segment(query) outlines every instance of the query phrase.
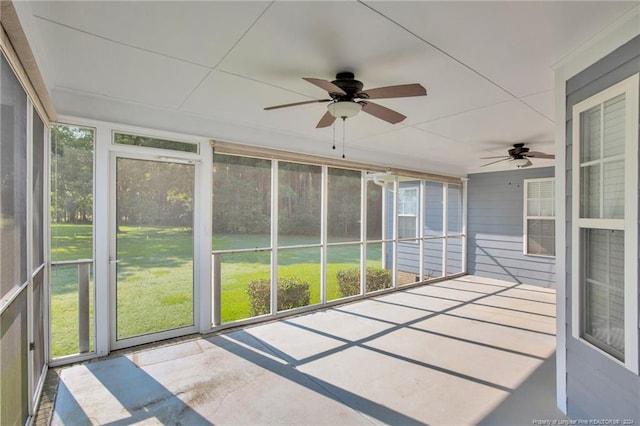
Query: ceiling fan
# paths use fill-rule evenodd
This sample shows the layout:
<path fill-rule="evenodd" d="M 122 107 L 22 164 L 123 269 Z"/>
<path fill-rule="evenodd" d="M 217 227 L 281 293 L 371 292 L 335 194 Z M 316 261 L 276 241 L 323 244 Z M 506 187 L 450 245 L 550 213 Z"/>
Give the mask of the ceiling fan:
<path fill-rule="evenodd" d="M 352 72 L 339 72 L 333 82 L 316 78 L 302 78 L 306 81 L 327 91 L 329 98 L 312 100 L 268 107 L 263 109 L 269 110 L 315 103 L 330 102 L 327 107 L 327 111 L 317 124 L 316 128 L 332 126 L 336 118 L 346 119 L 354 116 L 361 110 L 373 116 L 393 124 L 400 122 L 406 118 L 404 115 L 383 106 L 370 102 L 369 99 L 378 99 L 404 97 L 423 96 L 427 94 L 426 89 L 419 84 L 407 84 L 363 90 L 364 84 L 356 79 Z"/>
<path fill-rule="evenodd" d="M 508 156 L 483 157 L 480 159 L 492 159 L 499 158 L 499 159 L 482 165 L 481 167 L 483 167 L 505 161 L 512 161 L 515 166 L 519 168 L 530 167 L 532 163 L 529 158 L 554 159 L 554 155 L 529 150 L 524 143 L 515 143 L 512 148 L 508 150 Z"/>

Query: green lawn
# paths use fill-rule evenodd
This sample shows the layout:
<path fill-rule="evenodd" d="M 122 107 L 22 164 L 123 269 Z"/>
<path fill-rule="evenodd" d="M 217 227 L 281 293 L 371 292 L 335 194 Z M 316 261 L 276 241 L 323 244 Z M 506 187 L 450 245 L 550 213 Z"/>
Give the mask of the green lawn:
<path fill-rule="evenodd" d="M 190 229 L 166 227 L 126 227 L 122 226 L 117 238 L 118 272 L 117 303 L 117 335 L 122 338 L 193 324 L 193 290 L 192 236 Z M 221 274 L 222 285 L 221 308 L 222 321 L 227 322 L 250 317 L 250 301 L 246 290 L 248 282 L 270 276 L 270 252 L 230 253 L 223 255 Z M 77 268 L 67 266 L 52 268 L 52 348 L 54 357 L 77 353 L 78 335 Z M 278 259 L 278 276 L 283 277 L 298 277 L 310 284 L 310 304 L 320 303 L 320 248 L 279 250 Z M 92 258 L 91 225 L 66 225 L 52 225 L 52 261 Z M 359 266 L 360 246 L 356 244 L 329 247 L 327 269 L 327 301 L 341 298 L 338 290 L 336 274 L 339 270 Z M 221 235 L 214 238 L 214 249 L 244 248 L 264 246 L 264 236 L 239 235 Z M 316 243 L 305 237 L 287 237 L 286 245 Z M 380 246 L 375 246 L 367 258 L 380 259 Z M 91 319 L 93 323 L 93 299 L 91 299 Z M 372 264 L 380 265 L 379 259 Z"/>
<path fill-rule="evenodd" d="M 53 356 L 56 357 L 78 353 L 78 323 L 78 268 L 74 266 L 56 266 L 51 269 L 51 339 Z M 92 227 L 88 225 L 68 225 L 52 225 L 51 234 L 51 255 L 52 261 L 59 261 L 83 259 L 89 259 L 93 258 L 92 239 Z M 94 322 L 93 309 L 93 299 L 94 295 L 92 274 L 91 273 L 90 286 L 90 321 Z M 94 327 L 90 327 L 90 350 L 94 350 Z"/>

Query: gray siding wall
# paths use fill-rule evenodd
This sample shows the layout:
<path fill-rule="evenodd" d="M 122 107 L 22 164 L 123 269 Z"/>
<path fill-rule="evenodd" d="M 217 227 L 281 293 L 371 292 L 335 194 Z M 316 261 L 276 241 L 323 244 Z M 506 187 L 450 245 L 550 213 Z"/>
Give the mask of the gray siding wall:
<path fill-rule="evenodd" d="M 523 251 L 523 198 L 524 192 L 523 179 L 554 177 L 554 167 L 543 168 L 528 168 L 497 172 L 470 174 L 468 184 L 468 261 L 467 268 L 469 274 L 547 287 L 555 287 L 555 258 L 525 255 Z"/>
<path fill-rule="evenodd" d="M 426 210 L 424 236 L 440 236 L 444 235 L 443 224 L 443 196 L 444 188 L 442 183 L 425 181 L 426 190 L 424 203 Z M 426 278 L 444 277 L 442 270 L 443 256 L 443 238 L 425 240 L 423 269 Z M 398 270 L 419 276 L 420 247 L 418 243 L 400 242 L 398 246 Z M 446 276 L 462 272 L 462 238 L 448 238 L 446 254 L 447 265 Z M 457 227 L 462 213 L 456 209 L 458 200 L 453 198 L 457 195 L 451 190 L 449 205 L 447 211 L 448 235 L 460 234 L 462 230 Z M 402 183 L 406 187 L 419 187 L 419 181 Z M 388 217 L 392 215 L 392 207 L 389 202 Z M 389 227 L 389 233 L 391 233 L 391 227 Z"/>
<path fill-rule="evenodd" d="M 567 82 L 566 139 L 567 168 L 566 195 L 567 228 L 566 232 L 567 250 L 566 279 L 565 284 L 568 297 L 566 311 L 567 360 L 567 404 L 568 416 L 575 419 L 633 419 L 637 425 L 640 420 L 640 377 L 634 374 L 588 345 L 573 338 L 571 334 L 571 279 L 571 255 L 577 252 L 571 247 L 572 238 L 571 231 L 572 222 L 571 199 L 572 110 L 573 105 L 640 71 L 640 37 L 637 37 L 571 79 Z"/>

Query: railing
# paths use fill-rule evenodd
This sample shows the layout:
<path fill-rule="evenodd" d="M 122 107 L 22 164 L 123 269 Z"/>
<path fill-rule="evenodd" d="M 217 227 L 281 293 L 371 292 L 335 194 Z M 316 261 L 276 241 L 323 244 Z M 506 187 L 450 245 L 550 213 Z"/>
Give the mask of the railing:
<path fill-rule="evenodd" d="M 52 273 L 55 267 L 70 266 L 77 266 L 78 270 L 78 335 L 79 353 L 86 353 L 90 351 L 90 296 L 89 292 L 90 274 L 90 268 L 93 263 L 93 259 L 78 259 L 80 260 L 62 261 L 51 262 Z"/>
<path fill-rule="evenodd" d="M 221 314 L 222 289 L 221 276 L 222 257 L 226 254 L 248 253 L 257 252 L 266 252 L 271 251 L 271 248 L 251 248 L 247 249 L 216 250 L 212 251 L 212 306 L 217 307 L 212 310 L 212 320 L 214 325 L 219 325 L 222 323 Z"/>

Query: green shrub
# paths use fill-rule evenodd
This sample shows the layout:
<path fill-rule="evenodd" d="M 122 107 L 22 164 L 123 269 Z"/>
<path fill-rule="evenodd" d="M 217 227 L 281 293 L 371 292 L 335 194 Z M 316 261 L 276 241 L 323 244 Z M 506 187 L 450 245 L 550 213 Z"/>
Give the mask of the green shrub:
<path fill-rule="evenodd" d="M 310 301 L 310 286 L 308 282 L 305 282 L 295 277 L 283 277 L 278 283 L 277 295 L 278 293 L 277 307 L 279 311 L 309 305 Z M 270 312 L 270 279 L 260 279 L 250 282 L 248 285 L 247 292 L 250 298 L 250 307 L 252 316 L 266 314 Z"/>
<path fill-rule="evenodd" d="M 342 297 L 356 295 L 360 293 L 360 268 L 358 267 L 351 268 L 337 271 L 338 288 Z M 383 268 L 371 267 L 367 267 L 366 274 L 366 286 L 367 292 L 370 292 L 391 287 L 392 281 L 391 272 Z"/>

